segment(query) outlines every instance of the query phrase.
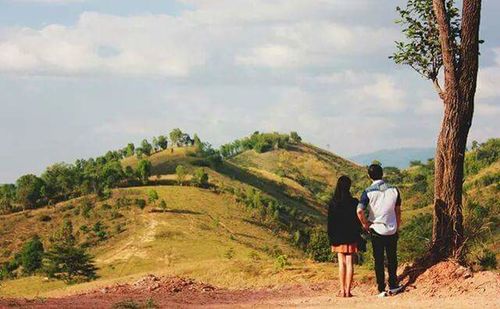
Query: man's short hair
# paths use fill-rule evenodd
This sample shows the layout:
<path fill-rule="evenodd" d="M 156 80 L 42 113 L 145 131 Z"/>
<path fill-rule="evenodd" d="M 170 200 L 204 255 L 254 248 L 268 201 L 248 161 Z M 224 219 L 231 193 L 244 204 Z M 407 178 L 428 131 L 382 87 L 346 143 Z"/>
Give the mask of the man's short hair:
<path fill-rule="evenodd" d="M 381 166 L 377 164 L 372 164 L 368 167 L 368 171 L 369 177 L 373 180 L 378 180 L 382 179 L 383 175 L 383 170 Z"/>

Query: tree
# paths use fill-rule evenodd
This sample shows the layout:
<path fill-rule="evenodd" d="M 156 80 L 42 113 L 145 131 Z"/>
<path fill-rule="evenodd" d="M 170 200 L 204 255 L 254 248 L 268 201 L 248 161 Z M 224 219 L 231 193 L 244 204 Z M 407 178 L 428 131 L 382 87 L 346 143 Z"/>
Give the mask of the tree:
<path fill-rule="evenodd" d="M 124 153 L 125 157 L 129 157 L 134 155 L 135 153 L 135 145 L 132 143 L 128 143 L 124 150 Z"/>
<path fill-rule="evenodd" d="M 53 278 L 65 281 L 67 283 L 93 280 L 97 277 L 96 273 L 97 269 L 94 264 L 92 257 L 82 248 L 71 246 L 54 245 L 46 254 L 43 263 L 43 270 L 49 278 Z"/>
<path fill-rule="evenodd" d="M 434 210 L 432 242 L 430 250 L 430 260 L 437 261 L 450 257 L 461 259 L 464 240 L 462 205 L 462 189 L 464 170 L 464 161 L 467 138 L 472 121 L 477 80 L 480 41 L 479 35 L 481 0 L 463 0 L 461 17 L 452 0 L 409 0 L 406 9 L 397 8 L 401 18 L 399 22 L 403 27 L 403 33 L 409 42 L 397 42 L 396 51 L 392 57 L 396 63 L 409 65 L 425 78 L 431 80 L 440 98 L 444 104 L 444 114 L 438 139 L 435 160 L 435 177 Z M 444 89 L 440 85 L 438 79 L 440 68 L 444 66 Z"/>
<path fill-rule="evenodd" d="M 168 145 L 168 140 L 166 136 L 162 135 L 161 135 L 156 138 L 156 143 L 159 148 L 163 150 L 167 149 Z"/>
<path fill-rule="evenodd" d="M 0 185 L 0 213 L 9 213 L 13 211 L 14 207 L 13 203 L 16 197 L 16 189 L 15 185 L 11 184 L 3 184 L 5 185 Z"/>
<path fill-rule="evenodd" d="M 156 190 L 152 189 L 148 190 L 148 202 L 151 203 L 155 204 L 156 202 L 159 198 L 159 196 Z"/>
<path fill-rule="evenodd" d="M 169 133 L 169 135 L 170 139 L 173 145 L 175 145 L 179 146 L 179 143 L 183 135 L 183 132 L 178 128 L 174 129 Z"/>
<path fill-rule="evenodd" d="M 290 138 L 292 142 L 297 144 L 300 143 L 301 143 L 302 139 L 298 134 L 297 132 L 293 131 L 290 134 Z"/>
<path fill-rule="evenodd" d="M 44 256 L 42 263 L 43 265 L 43 270 L 49 278 L 53 278 L 63 280 L 68 283 L 91 280 L 97 278 L 96 273 L 97 269 L 94 264 L 92 257 L 82 248 L 76 247 L 71 221 L 65 220 L 65 221 L 56 234 L 52 241 L 52 246 Z"/>
<path fill-rule="evenodd" d="M 16 195 L 18 202 L 22 204 L 24 209 L 32 209 L 36 207 L 38 202 L 41 197 L 42 188 L 45 186 L 43 180 L 36 176 L 31 174 L 29 174 L 20 177 L 16 182 Z"/>
<path fill-rule="evenodd" d="M 194 134 L 193 139 L 193 145 L 199 150 L 203 150 L 203 144 L 200 138 L 199 138 L 197 134 Z"/>
<path fill-rule="evenodd" d="M 141 147 L 142 151 L 146 156 L 150 156 L 152 152 L 153 148 L 153 146 L 146 140 L 148 139 L 144 139 L 141 143 Z"/>
<path fill-rule="evenodd" d="M 199 187 L 206 188 L 208 185 L 208 179 L 209 179 L 208 175 L 203 168 L 197 168 L 195 171 L 195 172 L 191 181 L 194 185 Z"/>
<path fill-rule="evenodd" d="M 178 165 L 176 168 L 176 172 L 178 184 L 181 185 L 182 185 L 185 180 L 186 176 L 186 170 L 184 166 L 182 165 Z"/>
<path fill-rule="evenodd" d="M 33 274 L 37 270 L 41 268 L 42 264 L 42 260 L 44 253 L 44 248 L 42 243 L 38 235 L 36 235 L 23 246 L 21 253 L 21 265 L 25 274 Z"/>
<path fill-rule="evenodd" d="M 167 210 L 167 205 L 165 201 L 165 200 L 162 199 L 160 202 L 160 205 L 159 206 L 163 213 L 164 212 Z"/>
<path fill-rule="evenodd" d="M 150 161 L 146 160 L 143 159 L 138 162 L 137 169 L 137 173 L 143 184 L 146 184 L 148 181 L 150 174 L 151 176 L 152 165 Z"/>

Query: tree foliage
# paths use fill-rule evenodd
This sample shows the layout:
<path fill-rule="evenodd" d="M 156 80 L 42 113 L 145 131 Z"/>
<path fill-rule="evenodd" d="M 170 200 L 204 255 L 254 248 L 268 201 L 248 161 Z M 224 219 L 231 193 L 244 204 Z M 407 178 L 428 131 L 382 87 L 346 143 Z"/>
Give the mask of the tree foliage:
<path fill-rule="evenodd" d="M 437 80 L 440 69 L 443 65 L 443 61 L 436 18 L 433 8 L 432 0 L 408 0 L 406 8 L 397 7 L 396 9 L 401 17 L 395 22 L 401 25 L 402 31 L 406 38 L 406 41 L 396 41 L 396 50 L 390 58 L 398 64 L 408 65 L 425 78 L 433 81 Z M 460 18 L 458 9 L 454 5 L 454 0 L 447 0 L 446 5 L 451 28 L 451 35 L 453 39 L 453 48 L 458 49 L 460 44 L 459 40 L 460 34 Z"/>
<path fill-rule="evenodd" d="M 23 246 L 20 257 L 21 263 L 20 263 L 23 268 L 23 273 L 28 274 L 32 274 L 36 271 L 41 268 L 42 264 L 42 260 L 44 253 L 44 247 L 38 235 L 35 235 Z"/>

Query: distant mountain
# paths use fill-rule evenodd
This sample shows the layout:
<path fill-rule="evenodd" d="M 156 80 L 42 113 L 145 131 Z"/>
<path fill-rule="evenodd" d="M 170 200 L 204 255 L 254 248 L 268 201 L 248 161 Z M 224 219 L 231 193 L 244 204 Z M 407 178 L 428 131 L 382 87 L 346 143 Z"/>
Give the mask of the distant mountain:
<path fill-rule="evenodd" d="M 372 161 L 377 160 L 381 162 L 383 166 L 394 166 L 400 168 L 404 168 L 409 167 L 410 161 L 419 160 L 425 162 L 430 158 L 434 158 L 435 148 L 430 147 L 428 148 L 416 148 L 406 147 L 408 148 L 389 149 L 385 149 L 370 153 L 356 155 L 349 158 L 349 159 L 362 165 L 369 165 Z"/>

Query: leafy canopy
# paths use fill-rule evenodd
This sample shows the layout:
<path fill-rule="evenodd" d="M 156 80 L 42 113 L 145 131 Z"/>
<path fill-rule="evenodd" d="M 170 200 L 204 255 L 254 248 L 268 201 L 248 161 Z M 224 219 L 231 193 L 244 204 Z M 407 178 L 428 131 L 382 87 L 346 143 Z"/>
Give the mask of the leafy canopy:
<path fill-rule="evenodd" d="M 400 16 L 396 23 L 401 25 L 402 31 L 406 38 L 406 41 L 396 41 L 396 50 L 393 55 L 389 57 L 399 64 L 408 65 L 425 78 L 435 81 L 438 77 L 439 71 L 443 64 L 443 62 L 436 17 L 433 8 L 432 0 L 408 0 L 406 8 L 397 7 L 396 9 Z M 454 5 L 454 0 L 446 0 L 447 17 L 450 22 L 450 26 L 453 48 L 456 62 L 458 62 L 458 51 L 460 43 L 460 18 L 459 11 Z"/>

